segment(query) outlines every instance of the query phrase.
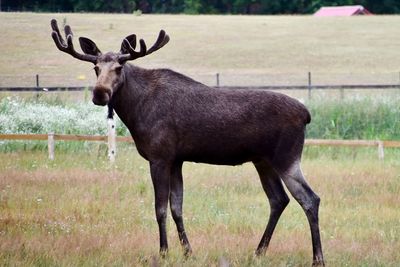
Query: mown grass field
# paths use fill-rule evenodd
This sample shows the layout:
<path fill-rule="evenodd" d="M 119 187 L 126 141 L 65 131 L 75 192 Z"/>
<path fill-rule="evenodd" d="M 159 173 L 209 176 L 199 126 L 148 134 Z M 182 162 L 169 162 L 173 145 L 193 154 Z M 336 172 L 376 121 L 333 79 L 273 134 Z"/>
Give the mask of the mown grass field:
<path fill-rule="evenodd" d="M 209 16 L 163 15 L 79 14 L 0 13 L 0 46 L 2 50 L 0 61 L 0 85 L 35 85 L 35 74 L 41 75 L 41 84 L 45 86 L 58 85 L 65 86 L 77 84 L 92 85 L 95 76 L 90 63 L 81 62 L 57 50 L 50 36 L 50 19 L 56 18 L 61 26 L 65 21 L 73 27 L 77 49 L 79 49 L 78 36 L 85 36 L 94 40 L 102 51 L 119 51 L 122 38 L 134 32 L 149 43 L 154 42 L 160 29 L 165 29 L 171 37 L 170 43 L 156 54 L 134 61 L 140 66 L 152 68 L 171 68 L 189 75 L 206 83 L 215 85 L 215 73 L 221 73 L 221 83 L 237 85 L 290 84 L 307 84 L 307 71 L 313 72 L 313 80 L 316 84 L 325 83 L 331 84 L 362 83 L 395 83 L 399 82 L 400 56 L 400 16 L 374 16 L 343 18 L 317 18 L 309 16 Z M 82 74 L 87 78 L 83 81 L 76 78 Z"/>
<path fill-rule="evenodd" d="M 184 166 L 185 186 L 184 217 L 188 235 L 194 250 L 193 256 L 188 259 L 183 258 L 172 217 L 168 219 L 168 232 L 171 249 L 167 259 L 158 259 L 158 230 L 153 207 L 153 191 L 147 163 L 138 156 L 134 148 L 121 147 L 115 166 L 110 166 L 104 154 L 98 153 L 96 147 L 78 152 L 56 153 L 56 161 L 48 162 L 46 151 L 0 153 L 0 254 L 0 266 L 149 266 L 155 262 L 163 266 L 218 266 L 222 257 L 233 266 L 310 266 L 312 257 L 309 227 L 305 215 L 293 198 L 280 220 L 266 256 L 258 258 L 253 257 L 253 252 L 265 228 L 270 208 L 252 164 L 235 167 L 220 167 L 189 163 Z M 320 222 L 323 246 L 328 266 L 398 266 L 400 259 L 400 194 L 400 165 L 397 154 L 387 154 L 384 162 L 377 162 L 375 151 L 366 150 L 355 158 L 351 154 L 338 150 L 335 157 L 327 150 L 325 154 L 307 147 L 303 164 L 303 169 L 311 185 L 321 197 Z"/>

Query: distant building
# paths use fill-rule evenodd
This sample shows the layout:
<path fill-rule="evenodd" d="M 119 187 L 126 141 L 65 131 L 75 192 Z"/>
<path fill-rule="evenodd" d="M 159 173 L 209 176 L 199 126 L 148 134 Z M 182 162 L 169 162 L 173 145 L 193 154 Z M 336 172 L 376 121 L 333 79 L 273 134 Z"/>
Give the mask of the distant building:
<path fill-rule="evenodd" d="M 314 12 L 314 16 L 320 17 L 339 16 L 344 16 L 365 15 L 372 15 L 372 13 L 360 5 L 357 5 L 353 6 L 343 6 L 325 7 L 321 7 L 315 14 Z"/>

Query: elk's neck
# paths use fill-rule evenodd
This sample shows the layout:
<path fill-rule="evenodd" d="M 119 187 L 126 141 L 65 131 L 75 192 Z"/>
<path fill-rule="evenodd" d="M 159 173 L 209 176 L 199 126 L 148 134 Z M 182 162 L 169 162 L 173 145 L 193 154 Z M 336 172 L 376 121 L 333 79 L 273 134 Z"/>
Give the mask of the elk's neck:
<path fill-rule="evenodd" d="M 149 82 L 149 76 L 151 71 L 134 66 L 130 64 L 126 64 L 123 69 L 124 73 L 124 81 L 120 88 L 116 91 L 112 98 L 112 105 L 115 111 L 124 124 L 128 127 L 133 137 L 135 130 L 136 125 L 138 120 L 141 113 L 140 110 L 143 106 L 142 103 L 150 87 Z"/>

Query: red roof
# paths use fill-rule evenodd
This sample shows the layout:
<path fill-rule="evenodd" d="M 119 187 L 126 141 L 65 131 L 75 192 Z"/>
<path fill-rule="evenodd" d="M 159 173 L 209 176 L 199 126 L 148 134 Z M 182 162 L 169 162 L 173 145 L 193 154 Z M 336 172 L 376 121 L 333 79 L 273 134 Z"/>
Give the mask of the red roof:
<path fill-rule="evenodd" d="M 354 6 L 344 6 L 326 7 L 322 7 L 313 15 L 316 16 L 322 17 L 327 16 L 343 16 L 364 15 L 372 15 L 372 13 L 370 12 L 362 6 L 360 5 L 356 5 Z"/>

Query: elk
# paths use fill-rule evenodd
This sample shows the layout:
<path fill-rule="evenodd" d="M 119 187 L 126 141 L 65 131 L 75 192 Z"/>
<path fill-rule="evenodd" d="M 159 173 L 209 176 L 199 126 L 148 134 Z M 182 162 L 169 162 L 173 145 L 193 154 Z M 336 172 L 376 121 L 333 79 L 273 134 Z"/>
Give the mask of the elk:
<path fill-rule="evenodd" d="M 131 60 L 146 56 L 158 50 L 168 43 L 169 37 L 162 29 L 155 43 L 148 50 L 143 39 L 139 40 L 140 49 L 136 50 L 137 36 L 133 34 L 123 39 L 119 53 L 101 53 L 95 43 L 88 38 L 80 37 L 79 41 L 83 54 L 76 51 L 73 45 L 71 27 L 65 26 L 66 41 L 61 35 L 55 19 L 51 23 L 53 40 L 58 49 L 80 60 L 93 63 L 97 78 L 93 91 L 92 101 L 96 105 L 108 106 L 110 110 L 114 110 L 129 130 L 134 140 L 139 154 L 149 162 L 155 197 L 155 212 L 159 230 L 160 254 L 164 255 L 168 248 L 166 225 L 168 202 L 185 255 L 192 254 L 192 249 L 186 234 L 182 217 L 183 187 L 182 166 L 185 161 L 222 165 L 239 165 L 249 161 L 253 163 L 259 175 L 261 183 L 269 201 L 270 214 L 265 231 L 256 250 L 256 255 L 261 255 L 265 253 L 276 225 L 283 211 L 290 201 L 284 189 L 283 183 L 303 209 L 310 225 L 313 253 L 313 266 L 324 266 L 319 227 L 318 214 L 320 199 L 306 182 L 300 167 L 300 163 L 304 142 L 306 125 L 311 121 L 310 113 L 302 103 L 284 94 L 263 90 L 235 90 L 211 88 L 188 77 L 168 69 L 145 69 L 126 63 Z"/>

